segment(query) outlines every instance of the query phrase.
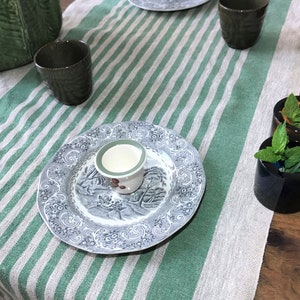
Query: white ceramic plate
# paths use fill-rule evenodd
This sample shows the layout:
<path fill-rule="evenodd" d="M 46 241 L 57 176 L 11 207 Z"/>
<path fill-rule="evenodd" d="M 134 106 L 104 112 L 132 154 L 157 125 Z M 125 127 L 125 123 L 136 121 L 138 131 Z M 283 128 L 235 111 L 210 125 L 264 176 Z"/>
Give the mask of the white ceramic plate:
<path fill-rule="evenodd" d="M 182 10 L 192 8 L 203 4 L 210 1 L 211 0 L 129 0 L 130 3 L 138 7 L 146 10 L 159 11 L 171 11 Z"/>
<path fill-rule="evenodd" d="M 94 253 L 109 254 L 133 252 L 143 250 L 158 244 L 172 235 L 185 225 L 195 213 L 201 201 L 205 189 L 206 179 L 201 160 L 196 149 L 183 138 L 172 130 L 144 122 L 124 122 L 99 126 L 77 137 L 70 142 L 63 145 L 44 169 L 40 178 L 37 199 L 38 209 L 44 221 L 55 236 L 66 243 L 80 249 Z M 94 157 L 98 149 L 107 142 L 123 138 L 128 138 L 138 141 L 145 146 L 147 154 L 147 161 L 145 167 L 145 177 L 142 186 L 134 193 L 127 195 L 121 195 L 113 191 L 105 180 L 96 170 L 94 166 Z"/>

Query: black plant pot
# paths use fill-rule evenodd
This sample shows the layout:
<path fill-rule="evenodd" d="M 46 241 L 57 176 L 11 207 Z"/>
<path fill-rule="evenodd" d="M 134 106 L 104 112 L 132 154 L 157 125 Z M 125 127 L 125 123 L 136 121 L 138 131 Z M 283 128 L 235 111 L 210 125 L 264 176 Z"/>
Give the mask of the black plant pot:
<path fill-rule="evenodd" d="M 275 130 L 278 125 L 284 122 L 284 120 L 281 112 L 284 106 L 285 102 L 287 98 L 284 98 L 277 102 L 273 109 L 273 116 L 271 133 L 273 134 Z M 287 122 L 286 125 L 286 129 L 290 140 L 293 141 L 294 141 L 299 144 L 300 142 L 300 128 L 296 127 L 292 125 Z M 299 102 L 300 100 L 300 96 L 296 96 L 298 100 Z"/>
<path fill-rule="evenodd" d="M 294 213 L 300 211 L 300 173 L 292 173 L 280 172 L 274 164 L 258 160 L 257 163 L 254 186 L 254 192 L 259 202 L 269 209 L 276 212 L 281 213 Z M 270 137 L 261 144 L 260 149 L 264 148 L 271 145 L 272 138 Z"/>

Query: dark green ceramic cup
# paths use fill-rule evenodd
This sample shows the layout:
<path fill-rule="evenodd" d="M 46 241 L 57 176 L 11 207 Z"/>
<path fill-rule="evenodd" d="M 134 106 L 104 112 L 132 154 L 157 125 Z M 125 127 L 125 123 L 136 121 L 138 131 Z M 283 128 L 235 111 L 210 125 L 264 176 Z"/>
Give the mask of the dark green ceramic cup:
<path fill-rule="evenodd" d="M 264 19 L 269 2 L 269 0 L 219 0 L 218 5 L 220 24 L 223 38 L 229 47 L 240 50 L 250 48 L 257 42 L 263 25 Z"/>
<path fill-rule="evenodd" d="M 92 91 L 92 81 L 91 58 L 90 50 L 88 45 L 82 41 L 76 40 L 71 40 L 63 41 L 59 40 L 47 44 L 38 50 L 34 57 L 35 65 L 42 78 L 51 90 L 56 98 L 62 103 L 68 105 L 79 105 L 88 99 Z"/>

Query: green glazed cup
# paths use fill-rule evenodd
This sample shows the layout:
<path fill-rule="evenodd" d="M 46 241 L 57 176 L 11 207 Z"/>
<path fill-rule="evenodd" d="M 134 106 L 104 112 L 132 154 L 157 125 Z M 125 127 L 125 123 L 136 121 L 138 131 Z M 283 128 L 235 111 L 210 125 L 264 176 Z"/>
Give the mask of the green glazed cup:
<path fill-rule="evenodd" d="M 243 50 L 252 47 L 257 42 L 263 25 L 264 19 L 269 2 L 269 0 L 219 0 L 218 5 L 220 24 L 223 38 L 228 46 L 235 49 Z"/>
<path fill-rule="evenodd" d="M 34 60 L 36 68 L 45 82 L 52 91 L 55 97 L 62 103 L 68 105 L 79 105 L 88 99 L 92 91 L 92 81 L 91 58 L 90 50 L 88 45 L 82 41 L 76 40 L 69 40 L 63 41 L 59 40 L 47 44 L 38 50 L 34 57 Z"/>

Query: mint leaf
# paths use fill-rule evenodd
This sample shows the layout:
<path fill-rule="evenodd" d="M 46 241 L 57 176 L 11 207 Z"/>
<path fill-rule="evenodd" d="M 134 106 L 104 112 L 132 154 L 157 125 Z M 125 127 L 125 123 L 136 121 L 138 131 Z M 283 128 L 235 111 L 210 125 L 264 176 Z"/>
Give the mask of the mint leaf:
<path fill-rule="evenodd" d="M 300 162 L 299 162 L 290 168 L 285 167 L 284 172 L 291 173 L 300 173 Z"/>
<path fill-rule="evenodd" d="M 272 142 L 272 144 L 273 152 L 280 155 L 283 155 L 285 151 L 285 149 L 289 140 L 286 130 L 286 124 L 285 122 L 279 125 L 278 125 L 273 135 Z"/>
<path fill-rule="evenodd" d="M 285 155 L 286 155 L 285 167 L 287 168 L 291 168 L 300 162 L 300 146 L 296 146 L 296 147 L 286 149 Z"/>
<path fill-rule="evenodd" d="M 286 117 L 292 121 L 293 119 L 294 114 L 299 108 L 298 101 L 295 95 L 292 92 L 287 98 L 285 102 L 283 113 Z"/>
<path fill-rule="evenodd" d="M 295 111 L 293 115 L 292 119 L 293 123 L 292 121 L 293 124 L 298 123 L 300 122 L 300 109 L 296 111 Z"/>
<path fill-rule="evenodd" d="M 260 150 L 256 153 L 255 153 L 254 157 L 263 161 L 274 163 L 272 162 L 276 162 L 284 158 L 282 157 L 284 156 L 274 153 L 274 152 L 272 147 L 269 146 L 265 148 Z"/>

